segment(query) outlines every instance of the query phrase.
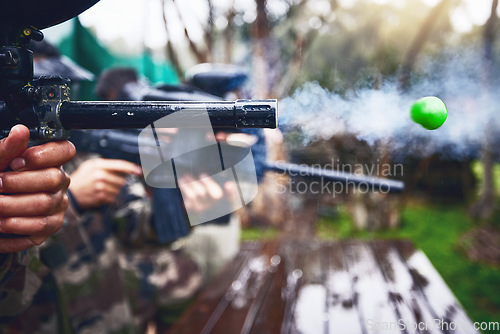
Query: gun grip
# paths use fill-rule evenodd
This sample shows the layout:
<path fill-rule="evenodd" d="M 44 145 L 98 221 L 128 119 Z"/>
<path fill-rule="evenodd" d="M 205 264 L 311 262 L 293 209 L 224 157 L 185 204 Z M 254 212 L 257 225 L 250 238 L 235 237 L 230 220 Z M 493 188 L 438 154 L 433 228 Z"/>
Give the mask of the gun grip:
<path fill-rule="evenodd" d="M 27 237 L 29 235 L 12 234 L 8 234 L 0 233 L 0 238 L 10 239 L 19 238 Z"/>

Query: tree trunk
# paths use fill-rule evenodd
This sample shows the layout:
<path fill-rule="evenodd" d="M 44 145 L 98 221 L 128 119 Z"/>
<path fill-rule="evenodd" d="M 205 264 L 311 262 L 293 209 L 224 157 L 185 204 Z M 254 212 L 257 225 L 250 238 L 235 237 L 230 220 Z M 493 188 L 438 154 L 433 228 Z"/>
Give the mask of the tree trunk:
<path fill-rule="evenodd" d="M 198 47 L 194 41 L 192 39 L 187 28 L 187 25 L 184 19 L 184 17 L 178 4 L 176 0 L 172 0 L 173 3 L 180 21 L 183 27 L 184 33 L 189 45 L 189 47 L 199 63 L 203 63 L 207 61 L 207 53 L 205 52 L 200 51 Z"/>
<path fill-rule="evenodd" d="M 270 30 L 270 23 L 267 15 L 266 6 L 267 0 L 256 0 L 257 12 L 257 16 L 253 28 L 254 53 L 253 54 L 253 78 L 255 82 L 255 89 L 254 98 L 263 99 L 269 98 L 268 68 L 268 64 L 266 58 L 266 44 L 269 38 Z"/>
<path fill-rule="evenodd" d="M 413 41 L 406 54 L 399 76 L 399 88 L 403 91 L 409 88 L 411 73 L 416 62 L 417 58 L 426 42 L 436 23 L 442 15 L 448 11 L 450 4 L 450 0 L 443 0 L 438 4 L 432 8 Z"/>
<path fill-rule="evenodd" d="M 224 32 L 225 46 L 225 62 L 229 64 L 232 62 L 233 55 L 232 51 L 233 51 L 232 45 L 233 41 L 234 29 L 234 17 L 235 17 L 234 2 L 233 5 L 228 11 L 226 15 L 227 23 L 227 27 Z"/>
<path fill-rule="evenodd" d="M 209 8 L 209 12 L 207 25 L 204 31 L 204 38 L 206 45 L 207 62 L 208 61 L 213 61 L 213 44 L 214 22 L 214 8 L 213 1 L 211 0 L 207 0 L 207 3 Z"/>
<path fill-rule="evenodd" d="M 484 142 L 482 149 L 482 156 L 481 161 L 483 165 L 484 181 L 482 192 L 480 198 L 471 208 L 469 212 L 471 217 L 482 220 L 490 220 L 494 210 L 495 200 L 493 166 L 492 145 L 491 140 L 493 129 L 488 126 L 485 130 Z M 496 34 L 495 26 L 497 19 L 496 11 L 498 6 L 498 0 L 493 0 L 491 10 L 490 16 L 485 24 L 483 32 L 483 73 L 482 75 L 484 90 L 488 96 L 492 94 L 491 87 L 492 86 L 491 79 L 494 45 Z"/>
<path fill-rule="evenodd" d="M 355 227 L 359 230 L 364 230 L 375 231 L 381 229 L 392 229 L 399 227 L 400 217 L 401 197 L 389 194 L 385 194 L 381 192 L 369 192 L 351 189 L 349 195 L 349 207 Z M 378 166 L 372 170 L 381 170 L 391 165 L 389 154 L 389 147 L 388 143 L 380 143 L 378 150 L 372 148 L 371 156 L 366 161 L 371 161 L 372 165 L 376 161 Z M 371 176 L 386 177 L 383 175 L 371 175 Z M 397 176 L 390 174 L 391 178 Z"/>

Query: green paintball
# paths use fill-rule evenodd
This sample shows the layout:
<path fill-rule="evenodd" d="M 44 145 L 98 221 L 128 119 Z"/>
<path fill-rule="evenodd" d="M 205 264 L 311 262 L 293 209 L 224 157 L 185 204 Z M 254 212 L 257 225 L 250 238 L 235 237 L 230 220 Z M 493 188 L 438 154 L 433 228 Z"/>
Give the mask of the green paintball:
<path fill-rule="evenodd" d="M 413 104 L 410 110 L 410 115 L 413 121 L 419 124 L 423 127 L 428 130 L 434 130 L 438 128 L 446 121 L 448 113 L 446 106 L 443 101 L 436 97 L 430 96 L 429 97 L 425 97 L 418 100 Z"/>

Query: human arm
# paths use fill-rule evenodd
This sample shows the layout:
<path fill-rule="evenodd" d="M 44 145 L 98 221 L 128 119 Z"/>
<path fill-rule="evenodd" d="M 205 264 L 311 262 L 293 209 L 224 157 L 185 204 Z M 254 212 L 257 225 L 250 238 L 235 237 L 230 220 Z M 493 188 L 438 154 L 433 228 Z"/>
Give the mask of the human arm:
<path fill-rule="evenodd" d="M 93 209 L 106 205 L 112 204 L 123 187 L 126 184 L 128 175 L 134 175 L 138 176 L 142 174 L 141 168 L 137 165 L 124 160 L 112 159 L 93 158 L 83 161 L 71 175 L 72 181 L 69 190 L 76 201 L 79 208 L 83 210 Z"/>
<path fill-rule="evenodd" d="M 27 148 L 29 140 L 29 130 L 24 126 L 18 125 L 13 127 L 8 137 L 0 140 L 0 233 L 26 235 L 26 237 L 12 238 L 0 237 L 0 253 L 8 253 L 22 251 L 35 245 L 39 245 L 60 228 L 63 222 L 64 212 L 68 204 L 66 190 L 70 182 L 69 178 L 60 166 L 73 158 L 75 151 L 74 146 L 68 141 L 49 142 L 42 145 Z"/>

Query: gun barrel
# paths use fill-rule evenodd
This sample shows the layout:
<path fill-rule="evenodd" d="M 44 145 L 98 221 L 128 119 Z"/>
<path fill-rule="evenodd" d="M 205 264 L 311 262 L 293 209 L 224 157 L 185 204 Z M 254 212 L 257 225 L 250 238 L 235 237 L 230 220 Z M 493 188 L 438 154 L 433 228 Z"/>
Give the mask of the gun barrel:
<path fill-rule="evenodd" d="M 198 127 L 196 120 L 202 113 L 208 113 L 213 128 L 277 128 L 277 100 L 271 99 L 269 100 L 238 100 L 233 102 L 229 101 L 190 102 L 146 101 L 136 102 L 115 101 L 109 102 L 62 102 L 60 109 L 60 120 L 64 128 L 69 130 L 78 129 L 143 128 L 161 118 L 179 111 L 185 127 Z"/>
<path fill-rule="evenodd" d="M 296 164 L 284 162 L 271 162 L 267 161 L 265 165 L 266 170 L 274 171 L 281 173 L 285 173 L 291 176 L 321 178 L 335 182 L 340 182 L 345 185 L 351 185 L 367 187 L 369 190 L 394 193 L 401 193 L 404 189 L 404 182 L 401 181 L 363 175 L 358 175 L 341 171 L 333 170 L 328 170 L 320 168 L 308 166 L 304 166 Z"/>

